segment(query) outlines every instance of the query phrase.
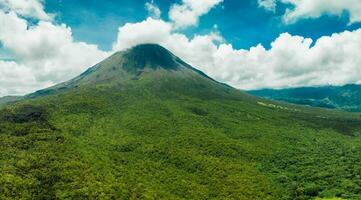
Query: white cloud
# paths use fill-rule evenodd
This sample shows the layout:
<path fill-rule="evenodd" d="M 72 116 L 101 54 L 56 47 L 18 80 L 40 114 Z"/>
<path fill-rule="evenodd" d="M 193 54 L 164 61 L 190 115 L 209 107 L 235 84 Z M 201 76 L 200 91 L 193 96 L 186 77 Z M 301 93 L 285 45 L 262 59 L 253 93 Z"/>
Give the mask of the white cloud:
<path fill-rule="evenodd" d="M 0 0 L 0 8 L 7 11 L 12 11 L 16 13 L 21 16 L 30 17 L 41 20 L 50 20 L 51 16 L 44 11 L 44 6 L 43 8 L 42 0 Z"/>
<path fill-rule="evenodd" d="M 330 15 L 336 15 L 340 16 L 343 12 L 347 11 L 350 17 L 349 20 L 350 24 L 357 22 L 361 22 L 361 4 L 360 0 L 279 0 L 283 3 L 293 5 L 293 8 L 287 10 L 284 16 L 284 21 L 287 23 L 292 23 L 300 19 L 305 18 L 317 18 L 325 14 Z"/>
<path fill-rule="evenodd" d="M 361 56 L 361 33 L 361 29 L 351 32 L 347 31 L 329 36 L 321 37 L 317 41 L 299 36 L 293 36 L 287 33 L 282 34 L 271 44 L 271 48 L 267 50 L 262 45 L 258 45 L 249 49 L 235 49 L 229 44 L 222 42 L 221 37 L 215 33 L 204 35 L 197 35 L 190 39 L 182 34 L 172 32 L 171 25 L 161 20 L 155 20 L 150 18 L 140 23 L 128 24 L 120 28 L 117 44 L 114 45 L 115 50 L 120 50 L 128 48 L 138 44 L 147 43 L 157 43 L 162 45 L 169 49 L 187 62 L 198 68 L 218 80 L 242 89 L 251 89 L 268 87 L 277 88 L 318 85 L 326 85 L 330 84 L 339 85 L 350 83 L 356 83 L 361 81 Z M 149 32 L 143 30 L 154 30 Z"/>
<path fill-rule="evenodd" d="M 25 66 L 12 61 L 0 61 L 0 96 L 24 94 L 30 91 L 34 91 L 44 86 L 50 86 L 50 83 L 44 82 L 40 82 L 36 80 L 31 69 Z"/>
<path fill-rule="evenodd" d="M 318 39 L 312 47 L 312 40 L 298 36 L 293 36 L 287 33 L 282 34 L 271 44 L 271 48 L 267 51 L 261 44 L 248 50 L 234 50 L 231 45 L 224 44 L 220 45 L 210 58 L 213 62 L 207 67 L 203 69 L 217 79 L 226 82 L 239 88 L 247 89 L 262 88 L 266 87 L 277 88 L 330 84 L 339 85 L 358 82 L 361 78 L 361 60 L 358 56 L 361 52 L 361 29 L 353 32 L 345 32 Z"/>
<path fill-rule="evenodd" d="M 123 26 L 119 28 L 118 37 L 117 41 L 113 46 L 114 50 L 123 50 L 134 46 L 138 44 L 147 43 L 160 43 L 168 38 L 172 29 L 172 27 L 170 23 L 165 22 L 161 20 L 154 19 L 149 17 L 145 20 L 141 22 L 137 23 L 128 23 Z"/>
<path fill-rule="evenodd" d="M 276 11 L 276 0 L 258 0 L 258 5 L 266 10 L 274 12 Z"/>
<path fill-rule="evenodd" d="M 34 25 L 29 25 L 28 21 L 20 17 L 16 13 L 11 11 L 7 13 L 0 11 L 0 27 L 6 27 L 6 29 L 0 29 L 0 43 L 16 57 L 16 62 L 0 61 L 0 88 L 4 88 L 0 95 L 9 94 L 22 94 L 30 92 L 34 90 L 67 80 L 77 75 L 90 66 L 104 59 L 109 54 L 98 49 L 97 46 L 73 41 L 71 29 L 65 25 L 56 25 L 48 21 L 40 21 Z M 17 84 L 13 84 L 13 80 L 17 80 Z"/>
<path fill-rule="evenodd" d="M 176 28 L 183 28 L 197 25 L 199 20 L 199 17 L 207 13 L 214 7 L 224 1 L 222 0 L 183 0 L 181 4 L 174 4 L 171 8 L 169 12 L 169 17 L 174 23 Z"/>
<path fill-rule="evenodd" d="M 149 2 L 148 1 L 145 5 L 145 7 L 148 12 L 150 16 L 151 17 L 157 19 L 159 19 L 161 15 L 161 12 L 159 8 L 155 5 L 153 1 Z"/>

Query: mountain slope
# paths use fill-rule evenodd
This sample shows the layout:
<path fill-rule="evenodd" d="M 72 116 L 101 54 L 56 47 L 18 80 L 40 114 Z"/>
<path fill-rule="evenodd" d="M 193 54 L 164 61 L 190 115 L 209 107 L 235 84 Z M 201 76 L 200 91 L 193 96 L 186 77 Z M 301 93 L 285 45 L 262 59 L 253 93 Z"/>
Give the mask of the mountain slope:
<path fill-rule="evenodd" d="M 341 110 L 356 112 L 361 112 L 361 85 L 351 85 L 340 86 L 312 87 L 296 88 L 276 90 L 269 89 L 261 90 L 249 91 L 250 94 L 270 99 L 284 101 L 292 103 L 301 104 L 319 107 L 332 108 L 343 109 Z"/>
<path fill-rule="evenodd" d="M 359 155 L 361 148 L 361 116 L 277 103 L 250 96 L 228 86 L 215 81 L 185 63 L 165 49 L 157 45 L 141 45 L 124 52 L 117 53 L 71 81 L 26 96 L 24 100 L 4 108 L 0 113 L 0 193 L 0 199 L 246 199 L 312 199 L 316 197 L 341 197 L 351 199 L 360 199 L 361 159 Z"/>

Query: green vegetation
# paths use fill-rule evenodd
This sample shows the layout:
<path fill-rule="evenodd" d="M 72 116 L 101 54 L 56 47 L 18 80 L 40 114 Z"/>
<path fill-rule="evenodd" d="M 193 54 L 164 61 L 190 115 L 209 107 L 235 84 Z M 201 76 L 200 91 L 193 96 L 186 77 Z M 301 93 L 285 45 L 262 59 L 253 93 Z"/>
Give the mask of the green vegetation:
<path fill-rule="evenodd" d="M 293 103 L 334 109 L 341 109 L 346 111 L 357 112 L 361 112 L 361 85 L 350 84 L 343 86 L 335 86 L 313 87 L 307 87 L 284 89 L 277 90 L 269 89 L 257 90 L 253 91 L 249 91 L 250 94 L 270 99 L 283 101 Z"/>
<path fill-rule="evenodd" d="M 176 67 L 169 69 L 152 60 L 151 64 L 159 67 L 127 71 L 123 70 L 123 55 L 118 53 L 81 77 L 46 90 L 52 95 L 34 94 L 26 99 L 5 107 L 0 114 L 0 199 L 238 199 L 242 200 L 257 199 L 265 200 L 322 199 L 361 199 L 361 117 L 356 114 L 326 111 L 285 104 L 274 106 L 268 106 L 276 103 L 246 95 L 229 87 L 218 83 L 178 61 Z M 144 64 L 149 65 L 146 58 Z"/>

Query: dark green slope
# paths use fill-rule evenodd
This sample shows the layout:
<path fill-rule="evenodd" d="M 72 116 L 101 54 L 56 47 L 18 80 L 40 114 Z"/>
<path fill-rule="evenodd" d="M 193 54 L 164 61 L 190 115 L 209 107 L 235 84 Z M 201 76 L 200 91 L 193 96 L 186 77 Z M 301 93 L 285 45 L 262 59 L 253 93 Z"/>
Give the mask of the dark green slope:
<path fill-rule="evenodd" d="M 360 199 L 361 185 L 361 117 L 355 114 L 348 114 L 274 103 L 244 94 L 228 86 L 217 82 L 191 67 L 158 45 L 141 45 L 127 51 L 117 53 L 71 81 L 28 95 L 26 99 L 4 108 L 0 114 L 0 199 L 245 199 L 313 199 L 317 197 L 341 197 L 347 199 Z"/>
<path fill-rule="evenodd" d="M 300 104 L 308 105 L 317 107 L 332 108 L 341 109 L 347 111 L 357 112 L 361 112 L 361 85 L 349 84 L 351 85 L 339 86 L 311 87 L 296 88 L 275 90 L 269 89 L 249 91 L 250 94 L 270 99 L 284 101 L 293 103 Z"/>

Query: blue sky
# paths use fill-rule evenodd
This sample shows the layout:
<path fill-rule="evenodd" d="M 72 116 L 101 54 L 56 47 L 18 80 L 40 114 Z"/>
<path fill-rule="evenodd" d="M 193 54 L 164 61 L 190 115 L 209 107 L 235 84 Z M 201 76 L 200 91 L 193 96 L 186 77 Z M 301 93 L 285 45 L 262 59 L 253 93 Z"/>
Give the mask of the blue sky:
<path fill-rule="evenodd" d="M 240 89 L 283 88 L 306 86 L 341 85 L 352 83 L 361 84 L 361 0 L 171 0 L 108 0 L 104 1 L 94 0 L 0 0 L 0 96 L 26 94 L 70 79 L 117 51 L 121 51 L 143 43 L 157 43 L 168 49 L 188 63 L 203 71 L 216 80 L 226 83 Z"/>
<path fill-rule="evenodd" d="M 315 40 L 322 36 L 329 35 L 346 30 L 355 30 L 361 27 L 361 23 L 357 23 L 352 25 L 348 25 L 348 13 L 344 12 L 341 17 L 332 15 L 326 15 L 316 19 L 301 19 L 297 23 L 285 25 L 282 21 L 282 15 L 288 7 L 292 7 L 292 5 L 280 5 L 277 9 L 277 14 L 258 7 L 257 0 L 225 0 L 221 5 L 214 8 L 208 13 L 200 18 L 200 24 L 196 27 L 192 27 L 181 31 L 189 36 L 210 32 L 216 24 L 223 37 L 236 48 L 249 48 L 260 43 L 267 47 L 276 38 L 282 33 L 287 32 L 293 35 L 298 35 L 313 39 Z M 56 21 L 59 23 L 65 23 L 72 28 L 75 39 L 81 41 L 98 44 L 101 49 L 106 50 L 110 50 L 117 36 L 117 28 L 127 23 L 138 22 L 148 18 L 148 13 L 144 6 L 147 0 L 134 0 L 130 1 L 120 0 L 108 0 L 104 1 L 94 0 L 45 0 L 45 9 L 49 12 L 56 13 Z M 172 4 L 182 2 L 171 0 L 155 0 L 154 3 L 162 10 L 162 19 L 168 20 L 168 12 Z"/>

